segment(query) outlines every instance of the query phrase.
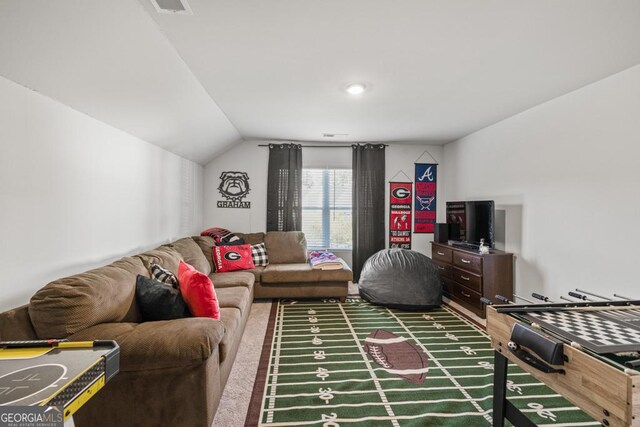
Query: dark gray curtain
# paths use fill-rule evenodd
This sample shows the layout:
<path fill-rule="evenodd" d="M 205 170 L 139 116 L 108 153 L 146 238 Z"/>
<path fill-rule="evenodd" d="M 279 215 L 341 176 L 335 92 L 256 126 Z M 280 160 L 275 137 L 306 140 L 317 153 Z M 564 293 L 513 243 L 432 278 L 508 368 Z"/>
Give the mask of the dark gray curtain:
<path fill-rule="evenodd" d="M 301 144 L 269 144 L 269 155 L 267 193 L 267 231 L 301 231 L 302 203 L 301 193 L 302 189 L 302 155 Z"/>
<path fill-rule="evenodd" d="M 353 145 L 352 170 L 353 192 L 352 198 L 353 234 L 353 263 L 354 283 L 359 280 L 361 269 L 368 258 L 378 251 L 385 248 L 385 146 L 380 144 L 376 145 L 371 144 Z"/>

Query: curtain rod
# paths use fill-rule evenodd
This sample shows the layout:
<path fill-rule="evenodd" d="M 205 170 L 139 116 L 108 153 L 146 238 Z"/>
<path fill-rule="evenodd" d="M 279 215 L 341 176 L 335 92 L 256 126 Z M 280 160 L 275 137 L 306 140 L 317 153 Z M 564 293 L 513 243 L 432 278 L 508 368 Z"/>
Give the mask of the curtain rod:
<path fill-rule="evenodd" d="M 350 148 L 353 146 L 352 145 L 356 145 L 355 143 L 351 145 L 304 145 L 300 144 L 303 148 Z M 271 145 L 279 145 L 277 144 L 259 144 L 258 147 L 268 147 Z M 390 146 L 387 144 L 371 144 L 374 145 L 383 145 L 386 147 Z"/>

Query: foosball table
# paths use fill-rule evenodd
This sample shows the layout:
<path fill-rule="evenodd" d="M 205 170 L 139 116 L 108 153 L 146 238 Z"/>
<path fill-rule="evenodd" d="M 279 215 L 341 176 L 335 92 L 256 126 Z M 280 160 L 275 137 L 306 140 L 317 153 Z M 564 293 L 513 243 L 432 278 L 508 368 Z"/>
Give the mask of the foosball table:
<path fill-rule="evenodd" d="M 47 407 L 60 411 L 64 421 L 70 417 L 111 379 L 119 370 L 119 347 L 115 341 L 97 341 L 71 342 L 63 340 L 23 341 L 0 342 L 0 406 Z"/>
<path fill-rule="evenodd" d="M 507 399 L 506 390 L 508 363 L 513 362 L 594 418 L 606 426 L 640 426 L 640 300 L 614 299 L 585 293 L 569 292 L 576 301 L 563 298 L 566 302 L 556 303 L 539 294 L 532 294 L 543 302 L 538 304 L 525 298 L 528 304 L 516 304 L 496 295 L 505 305 L 494 305 L 487 301 L 487 331 L 491 338 L 495 352 L 494 377 L 494 426 L 503 426 L 505 418 L 517 426 L 535 426 L 532 422 Z"/>

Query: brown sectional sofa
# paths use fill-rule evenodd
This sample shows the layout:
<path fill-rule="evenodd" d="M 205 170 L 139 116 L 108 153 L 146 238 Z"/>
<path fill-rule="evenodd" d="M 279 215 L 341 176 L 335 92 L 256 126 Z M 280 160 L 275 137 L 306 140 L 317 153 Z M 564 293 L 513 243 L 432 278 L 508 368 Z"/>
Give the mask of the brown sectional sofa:
<path fill-rule="evenodd" d="M 150 426 L 161 425 L 184 426 L 210 426 L 234 361 L 254 298 L 346 297 L 348 281 L 352 279 L 351 270 L 313 271 L 306 262 L 306 242 L 301 232 L 241 234 L 247 243 L 265 242 L 271 265 L 253 270 L 224 273 L 212 273 L 211 251 L 214 239 L 200 236 L 188 237 L 137 255 L 123 258 L 109 265 L 51 282 L 32 296 L 30 304 L 0 314 L 0 340 L 64 338 L 75 340 L 114 339 L 120 346 L 120 372 L 93 398 L 73 416 L 76 426 Z M 221 319 L 191 318 L 154 322 L 142 322 L 135 296 L 135 284 L 137 274 L 148 276 L 148 267 L 151 262 L 156 262 L 176 273 L 181 258 L 212 278 L 221 309 Z"/>

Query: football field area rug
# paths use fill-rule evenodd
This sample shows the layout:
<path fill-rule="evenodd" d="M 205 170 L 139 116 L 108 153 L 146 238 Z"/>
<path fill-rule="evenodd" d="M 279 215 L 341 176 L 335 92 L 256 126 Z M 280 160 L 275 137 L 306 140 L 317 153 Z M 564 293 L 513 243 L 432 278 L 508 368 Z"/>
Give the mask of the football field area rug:
<path fill-rule="evenodd" d="M 490 426 L 492 421 L 493 349 L 485 332 L 447 307 L 425 312 L 407 312 L 371 305 L 358 298 L 349 298 L 344 304 L 334 300 L 310 301 L 285 300 L 274 303 L 252 399 L 246 421 L 246 426 L 466 426 Z M 600 424 L 530 375 L 510 363 L 508 381 L 508 395 L 511 402 L 537 424 L 544 426 L 596 426 Z"/>

